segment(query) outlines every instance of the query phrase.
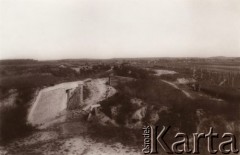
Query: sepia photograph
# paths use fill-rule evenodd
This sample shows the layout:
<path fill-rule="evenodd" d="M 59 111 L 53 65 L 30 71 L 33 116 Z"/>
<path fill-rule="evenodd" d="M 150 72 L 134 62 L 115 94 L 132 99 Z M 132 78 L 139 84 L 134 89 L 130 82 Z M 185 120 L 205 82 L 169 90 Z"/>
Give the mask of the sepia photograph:
<path fill-rule="evenodd" d="M 220 155 L 224 154 L 239 155 L 240 151 L 240 0 L 0 0 L 0 155 L 136 155 L 153 154 L 160 155 L 193 154 L 206 155 L 215 154 Z"/>

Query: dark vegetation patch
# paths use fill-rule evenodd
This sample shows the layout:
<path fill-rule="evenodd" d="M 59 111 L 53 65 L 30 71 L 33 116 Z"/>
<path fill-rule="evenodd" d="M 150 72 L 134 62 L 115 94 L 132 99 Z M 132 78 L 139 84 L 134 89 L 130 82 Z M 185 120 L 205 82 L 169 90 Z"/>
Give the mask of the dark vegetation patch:
<path fill-rule="evenodd" d="M 217 98 L 220 98 L 230 102 L 230 103 L 234 103 L 239 104 L 240 98 L 240 90 L 235 88 L 227 87 L 229 88 L 223 88 L 219 86 L 215 86 L 203 85 L 202 87 L 201 85 L 201 90 L 207 94 L 208 94 Z"/>
<path fill-rule="evenodd" d="M 188 103 L 189 99 L 185 96 L 183 95 L 181 91 L 178 90 L 173 88 L 160 80 L 156 79 L 140 79 L 135 81 L 129 82 L 124 85 L 119 85 L 116 89 L 123 94 L 133 97 L 139 98 L 143 100 L 147 103 L 153 105 L 170 105 L 175 104 Z"/>
<path fill-rule="evenodd" d="M 114 73 L 119 76 L 132 77 L 132 78 L 141 79 L 147 79 L 153 76 L 150 74 L 155 72 L 148 70 L 132 66 L 128 65 L 121 65 L 119 66 L 115 66 L 114 69 Z"/>
<path fill-rule="evenodd" d="M 105 126 L 100 125 L 102 124 L 96 123 L 91 123 L 89 126 L 88 133 L 94 140 L 107 143 L 110 144 L 114 143 L 119 142 L 126 146 L 140 147 L 141 148 L 143 140 L 141 134 L 142 136 L 142 129 L 130 129 L 123 127 Z"/>
<path fill-rule="evenodd" d="M 35 129 L 30 125 L 26 123 L 26 117 L 27 111 L 29 107 L 29 104 L 27 104 L 32 98 L 33 94 L 33 90 L 31 89 L 26 88 L 22 87 L 23 88 L 17 88 L 19 94 L 18 96 L 15 105 L 17 106 L 12 107 L 8 106 L 0 108 L 0 139 L 0 144 L 5 144 L 9 142 L 13 139 L 18 137 L 22 137 L 25 136 Z"/>
<path fill-rule="evenodd" d="M 141 128 L 139 128 L 139 132 L 137 129 L 129 129 L 125 127 L 127 122 L 132 122 L 128 119 L 131 119 L 133 113 L 139 108 L 132 104 L 131 105 L 130 99 L 135 97 L 142 99 L 146 103 L 147 109 L 147 113 L 143 121 L 144 125 L 149 125 L 150 119 L 150 114 L 155 110 L 159 110 L 162 106 L 166 106 L 169 108 L 169 112 L 162 112 L 160 118 L 155 125 L 169 125 L 181 128 L 182 131 L 188 133 L 196 131 L 196 123 L 195 123 L 197 119 L 195 114 L 196 110 L 191 107 L 190 104 L 191 101 L 183 95 L 180 91 L 175 89 L 168 85 L 156 79 L 143 79 L 129 82 L 124 85 L 120 85 L 117 87 L 118 93 L 106 100 L 101 102 L 102 111 L 111 118 L 115 119 L 116 122 L 121 125 L 119 128 L 113 127 L 101 127 L 104 132 L 109 135 L 109 139 L 114 139 L 121 142 L 125 143 L 138 144 L 135 146 L 141 146 L 143 138 L 142 137 Z M 119 106 L 118 116 L 112 116 L 111 108 L 115 106 Z M 113 133 L 109 133 L 106 131 L 111 129 L 114 128 L 113 130 L 117 130 Z M 127 136 L 131 138 L 122 140 L 122 136 Z M 117 135 L 117 132 L 119 132 L 124 135 Z"/>
<path fill-rule="evenodd" d="M 130 102 L 130 96 L 125 95 L 121 93 L 117 93 L 117 94 L 113 96 L 108 99 L 101 102 L 102 111 L 109 117 L 113 119 L 112 112 L 111 114 L 111 109 L 112 107 L 120 105 L 120 108 L 119 108 L 117 117 L 115 119 L 117 123 L 123 126 L 125 125 L 127 119 L 131 117 L 131 115 L 136 109 Z"/>

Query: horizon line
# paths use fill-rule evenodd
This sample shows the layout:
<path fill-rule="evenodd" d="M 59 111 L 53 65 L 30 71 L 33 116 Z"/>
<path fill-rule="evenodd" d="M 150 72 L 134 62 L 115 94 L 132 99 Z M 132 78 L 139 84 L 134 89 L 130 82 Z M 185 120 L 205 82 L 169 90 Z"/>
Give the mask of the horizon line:
<path fill-rule="evenodd" d="M 239 56 L 207 56 L 209 57 L 201 56 L 180 56 L 176 57 L 170 56 L 156 57 L 152 57 L 152 56 L 150 57 L 120 57 L 104 58 L 68 58 L 52 59 L 43 59 L 27 58 L 7 58 L 1 59 L 0 57 L 0 61 L 5 60 L 27 60 L 44 61 L 53 61 L 70 60 L 103 60 L 120 59 L 153 59 L 170 58 L 198 58 L 202 59 L 207 58 L 240 58 Z"/>

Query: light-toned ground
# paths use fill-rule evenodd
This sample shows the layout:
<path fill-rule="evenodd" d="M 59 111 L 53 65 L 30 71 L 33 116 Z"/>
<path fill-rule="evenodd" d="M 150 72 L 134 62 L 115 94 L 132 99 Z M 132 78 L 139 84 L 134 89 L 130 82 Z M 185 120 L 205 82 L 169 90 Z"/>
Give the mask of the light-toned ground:
<path fill-rule="evenodd" d="M 11 91 L 9 96 L 6 98 L 0 101 L 0 109 L 6 107 L 11 107 L 15 106 L 15 101 L 18 95 L 17 91 L 16 90 L 12 90 L 14 91 Z"/>
<path fill-rule="evenodd" d="M 85 103 L 85 107 L 82 109 L 86 111 L 89 110 L 90 106 L 94 104 L 96 104 L 101 101 L 109 97 L 110 97 L 116 93 L 116 91 L 113 87 L 106 85 L 108 79 L 107 78 L 104 78 L 100 79 L 95 79 L 90 82 L 87 82 L 86 85 L 90 91 L 90 93 L 89 98 L 84 101 Z"/>
<path fill-rule="evenodd" d="M 155 73 L 156 71 L 155 75 L 158 76 L 169 74 L 177 74 L 177 72 L 169 70 L 168 70 L 154 69 Z"/>
<path fill-rule="evenodd" d="M 176 82 L 178 84 L 186 84 L 184 85 L 194 83 L 197 81 L 192 78 L 178 78 Z"/>
<path fill-rule="evenodd" d="M 110 145 L 93 141 L 94 140 L 86 138 L 82 138 L 76 137 L 78 138 L 72 138 L 66 141 L 62 146 L 63 150 L 69 149 L 68 150 L 68 154 L 75 155 L 125 155 L 123 154 L 137 155 L 141 154 L 140 152 L 133 149 L 129 147 L 126 147 L 119 143 L 115 143 Z M 79 147 L 80 146 L 82 147 Z"/>
<path fill-rule="evenodd" d="M 97 142 L 94 140 L 86 137 L 80 136 L 71 137 L 67 138 L 60 138 L 59 134 L 57 132 L 49 131 L 44 131 L 36 133 L 29 137 L 20 141 L 16 142 L 9 147 L 10 151 L 6 150 L 0 148 L 0 151 L 1 155 L 3 154 L 22 155 L 34 154 L 45 155 L 114 155 L 112 154 L 121 155 L 127 154 L 134 155 L 138 155 L 142 154 L 140 150 L 135 150 L 134 148 L 123 146 L 123 145 L 119 143 L 107 144 L 101 142 Z"/>

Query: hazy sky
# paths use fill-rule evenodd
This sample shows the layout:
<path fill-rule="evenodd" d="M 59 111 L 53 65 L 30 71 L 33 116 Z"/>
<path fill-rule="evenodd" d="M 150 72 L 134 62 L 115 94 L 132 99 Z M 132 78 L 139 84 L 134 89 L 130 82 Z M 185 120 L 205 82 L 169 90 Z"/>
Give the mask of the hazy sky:
<path fill-rule="evenodd" d="M 214 56 L 240 56 L 240 0 L 0 0 L 0 59 L 13 58 L 55 59 L 70 58 L 101 58 L 124 57 L 172 57 L 199 56 L 203 57 Z"/>

